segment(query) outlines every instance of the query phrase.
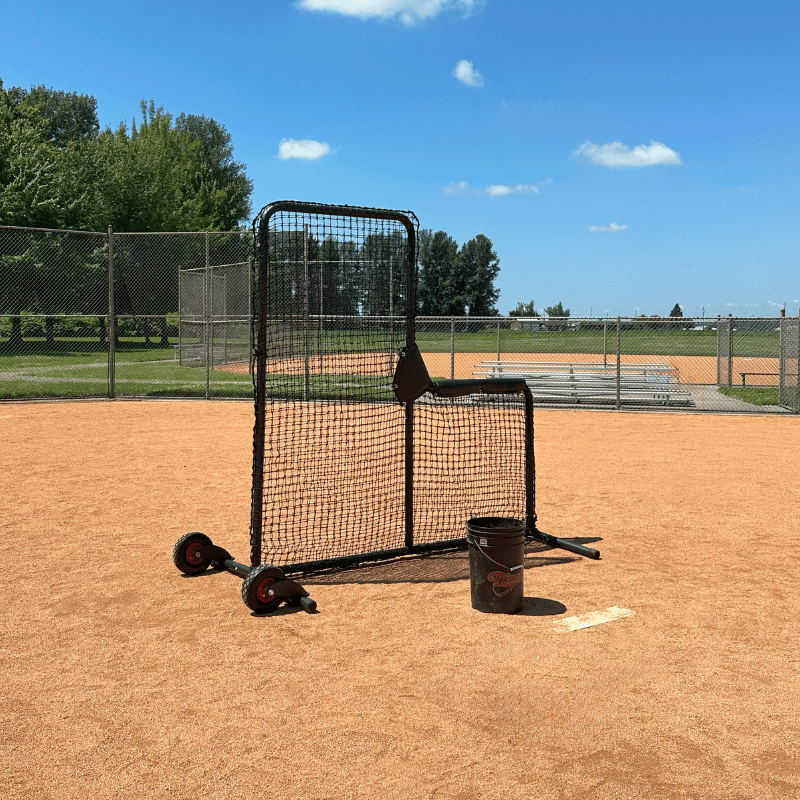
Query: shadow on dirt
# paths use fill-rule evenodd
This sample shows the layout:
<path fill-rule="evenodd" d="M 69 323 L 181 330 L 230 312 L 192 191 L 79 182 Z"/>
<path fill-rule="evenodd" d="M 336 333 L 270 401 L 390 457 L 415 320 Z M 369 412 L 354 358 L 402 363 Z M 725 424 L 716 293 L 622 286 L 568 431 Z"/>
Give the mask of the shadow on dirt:
<path fill-rule="evenodd" d="M 383 563 L 370 563 L 346 569 L 303 576 L 297 579 L 306 586 L 332 584 L 374 584 L 448 582 L 470 579 L 469 553 L 465 550 L 456 552 L 435 553 L 405 558 Z M 568 563 L 579 560 L 579 556 L 570 555 L 538 543 L 525 546 L 525 569 L 536 568 Z M 575 537 L 572 541 L 581 544 L 590 544 L 602 540 L 598 537 L 586 538 Z"/>

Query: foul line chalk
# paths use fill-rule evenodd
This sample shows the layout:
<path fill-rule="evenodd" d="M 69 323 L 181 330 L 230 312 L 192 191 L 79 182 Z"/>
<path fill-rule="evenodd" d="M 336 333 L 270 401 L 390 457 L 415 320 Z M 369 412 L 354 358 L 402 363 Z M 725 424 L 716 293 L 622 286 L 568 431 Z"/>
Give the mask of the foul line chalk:
<path fill-rule="evenodd" d="M 635 612 L 624 608 L 616 607 L 611 607 L 605 610 L 589 612 L 578 616 L 568 617 L 553 623 L 553 627 L 558 632 L 569 632 L 593 626 L 623 618 L 633 616 Z"/>

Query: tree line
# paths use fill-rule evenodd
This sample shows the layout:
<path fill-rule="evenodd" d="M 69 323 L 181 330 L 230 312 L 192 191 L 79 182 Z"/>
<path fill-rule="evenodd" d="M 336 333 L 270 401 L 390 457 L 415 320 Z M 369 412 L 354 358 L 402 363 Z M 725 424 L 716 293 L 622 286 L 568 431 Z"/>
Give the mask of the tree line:
<path fill-rule="evenodd" d="M 535 301 L 531 300 L 529 303 L 519 302 L 514 310 L 509 312 L 509 316 L 516 317 L 524 317 L 537 318 L 541 316 L 535 307 Z M 570 316 L 570 308 L 564 308 L 561 300 L 557 304 L 550 306 L 544 308 L 544 313 L 547 317 L 562 318 Z"/>
<path fill-rule="evenodd" d="M 500 261 L 489 238 L 481 233 L 459 247 L 457 241 L 443 231 L 434 232 L 430 229 L 422 229 L 419 236 L 418 313 L 423 316 L 470 316 L 477 317 L 496 316 L 498 312 L 495 305 L 500 294 L 494 283 L 500 269 Z"/>
<path fill-rule="evenodd" d="M 146 231 L 233 230 L 250 215 L 253 186 L 242 164 L 234 159 L 231 138 L 223 125 L 206 116 L 182 113 L 176 118 L 153 103 L 140 102 L 140 121 L 100 130 L 95 97 L 38 86 L 28 89 L 13 87 L 6 90 L 0 78 L 0 225 L 104 231 L 111 224 L 115 230 L 129 232 Z"/>

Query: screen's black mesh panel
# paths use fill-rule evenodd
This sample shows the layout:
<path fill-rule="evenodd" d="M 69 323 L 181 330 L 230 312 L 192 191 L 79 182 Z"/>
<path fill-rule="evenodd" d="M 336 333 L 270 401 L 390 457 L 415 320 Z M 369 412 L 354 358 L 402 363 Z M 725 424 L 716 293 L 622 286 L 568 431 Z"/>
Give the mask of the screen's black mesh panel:
<path fill-rule="evenodd" d="M 522 395 L 472 395 L 451 399 L 435 398 L 428 394 L 419 399 L 414 405 L 414 539 L 419 543 L 464 536 L 466 521 L 472 517 L 487 516 L 513 517 L 524 520 L 526 516 L 525 404 Z"/>
<path fill-rule="evenodd" d="M 275 565 L 309 561 L 404 546 L 404 414 L 391 389 L 398 350 L 406 343 L 408 286 L 413 285 L 415 230 L 414 215 L 344 207 L 335 210 L 311 204 L 279 203 L 265 208 L 256 224 L 257 245 L 256 394 L 257 413 L 255 460 L 261 462 L 259 438 L 263 435 L 263 479 L 258 476 L 259 463 L 254 463 L 253 534 L 260 534 L 261 558 Z M 257 429 L 259 412 L 264 411 L 263 434 Z"/>

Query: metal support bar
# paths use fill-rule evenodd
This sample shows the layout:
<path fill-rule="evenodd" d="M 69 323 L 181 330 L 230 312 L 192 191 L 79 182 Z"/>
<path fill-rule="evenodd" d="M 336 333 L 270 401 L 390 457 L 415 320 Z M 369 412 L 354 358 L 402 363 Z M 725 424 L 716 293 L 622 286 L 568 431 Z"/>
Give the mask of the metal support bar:
<path fill-rule="evenodd" d="M 528 537 L 557 548 L 562 549 L 591 559 L 600 560 L 600 554 L 598 550 L 580 545 L 565 539 L 558 538 L 538 530 L 533 530 Z"/>

